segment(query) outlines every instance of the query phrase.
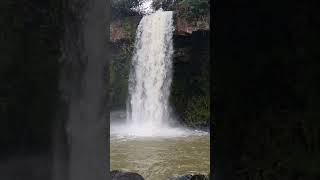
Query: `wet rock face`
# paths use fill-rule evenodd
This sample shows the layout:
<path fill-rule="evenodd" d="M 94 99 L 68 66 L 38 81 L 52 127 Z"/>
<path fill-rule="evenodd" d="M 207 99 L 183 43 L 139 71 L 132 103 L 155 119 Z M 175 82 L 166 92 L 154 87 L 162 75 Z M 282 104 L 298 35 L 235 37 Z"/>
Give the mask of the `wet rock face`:
<path fill-rule="evenodd" d="M 113 43 L 132 38 L 132 36 L 135 36 L 136 29 L 142 17 L 140 16 L 130 16 L 132 17 L 128 17 L 120 19 L 116 19 L 111 22 L 110 27 L 110 41 L 113 42 Z M 180 17 L 179 14 L 175 13 L 174 16 L 174 24 L 175 28 L 174 35 L 183 36 L 191 36 L 193 32 L 200 31 L 209 31 L 210 27 L 209 26 L 209 16 L 202 19 L 192 20 L 188 20 L 188 19 L 184 17 Z"/>
<path fill-rule="evenodd" d="M 186 35 L 191 34 L 196 31 L 209 31 L 209 16 L 202 19 L 192 20 L 188 20 L 188 19 L 184 17 L 179 17 L 181 16 L 177 15 L 175 17 L 175 34 L 178 35 Z"/>
<path fill-rule="evenodd" d="M 136 29 L 142 17 L 140 16 L 131 16 L 133 17 L 128 17 L 120 19 L 116 19 L 111 22 L 110 25 L 110 41 L 114 43 L 119 41 L 129 39 L 133 37 L 131 36 L 135 36 Z"/>
<path fill-rule="evenodd" d="M 111 174 L 110 172 L 112 180 L 144 180 L 144 178 L 140 175 L 136 173 L 130 172 L 125 172 L 117 170 L 113 170 L 115 171 L 111 171 Z"/>

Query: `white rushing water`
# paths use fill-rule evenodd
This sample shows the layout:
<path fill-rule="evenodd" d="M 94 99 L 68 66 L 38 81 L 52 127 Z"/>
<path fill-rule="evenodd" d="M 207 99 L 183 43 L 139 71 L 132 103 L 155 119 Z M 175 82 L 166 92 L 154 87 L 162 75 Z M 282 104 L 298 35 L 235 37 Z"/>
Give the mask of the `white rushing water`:
<path fill-rule="evenodd" d="M 129 80 L 129 95 L 127 105 L 126 119 L 125 123 L 111 124 L 111 135 L 115 135 L 125 137 L 174 137 L 194 135 L 207 134 L 207 133 L 191 130 L 181 127 L 172 127 L 175 121 L 172 115 L 169 100 L 172 77 L 172 66 L 173 44 L 172 38 L 174 29 L 173 24 L 173 11 L 164 11 L 160 9 L 154 13 L 143 17 L 140 22 L 136 31 L 135 50 L 132 60 L 132 65 Z M 124 118 L 116 118 L 118 122 Z M 114 121 L 112 117 L 110 121 Z"/>
<path fill-rule="evenodd" d="M 128 121 L 134 125 L 139 125 L 137 126 L 145 125 L 151 128 L 158 127 L 165 124 L 168 119 L 170 118 L 168 100 L 170 92 L 170 87 L 172 76 L 172 63 L 171 61 L 173 52 L 172 41 L 173 24 L 172 21 L 172 12 L 170 11 L 165 12 L 160 10 L 150 15 L 143 17 L 138 27 L 136 36 L 135 53 L 132 60 L 133 68 L 130 75 L 129 84 L 129 94 Z"/>
<path fill-rule="evenodd" d="M 135 53 L 132 60 L 133 68 L 130 75 L 129 84 L 129 100 L 127 110 L 127 122 L 132 129 L 134 134 L 142 134 L 149 135 L 158 130 L 166 127 L 170 117 L 168 101 L 172 76 L 172 56 L 173 52 L 172 37 L 173 27 L 172 12 L 160 10 L 152 14 L 143 17 L 139 24 L 136 35 Z"/>
<path fill-rule="evenodd" d="M 170 127 L 169 123 L 172 119 L 170 113 L 169 99 L 170 91 L 170 87 L 172 79 L 172 65 L 173 43 L 172 37 L 174 28 L 173 25 L 173 12 L 159 10 L 154 13 L 143 17 L 139 24 L 136 34 L 135 51 L 132 60 L 132 67 L 129 79 L 129 97 L 127 107 L 127 120 L 125 125 L 116 128 L 117 133 L 133 136 L 174 136 L 184 134 L 184 130 Z"/>

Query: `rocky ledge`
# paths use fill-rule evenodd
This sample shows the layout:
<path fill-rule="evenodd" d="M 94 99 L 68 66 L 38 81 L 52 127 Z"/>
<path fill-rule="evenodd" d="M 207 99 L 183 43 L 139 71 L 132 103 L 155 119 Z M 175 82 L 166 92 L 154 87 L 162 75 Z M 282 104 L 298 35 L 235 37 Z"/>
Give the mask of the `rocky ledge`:
<path fill-rule="evenodd" d="M 144 179 L 141 175 L 137 174 L 139 173 L 127 172 L 117 170 L 115 170 L 110 172 L 112 180 L 144 180 Z M 185 175 L 168 179 L 169 180 L 209 180 L 209 175 L 207 176 L 199 174 L 194 175 L 188 174 L 189 175 Z"/>
<path fill-rule="evenodd" d="M 135 36 L 136 30 L 139 23 L 142 17 L 140 16 L 132 16 L 130 17 L 124 17 L 126 18 L 112 20 L 110 26 L 110 41 L 113 43 L 120 42 L 118 41 L 129 39 Z M 189 20 L 186 18 L 177 16 L 174 16 L 174 26 L 175 28 L 174 35 L 183 36 L 188 36 L 197 31 L 209 31 L 209 20 L 210 22 L 209 16 L 205 18 L 196 20 Z"/>
<path fill-rule="evenodd" d="M 144 178 L 140 175 L 137 173 L 129 172 L 125 172 L 117 170 L 115 170 L 110 172 L 112 180 L 144 180 Z"/>

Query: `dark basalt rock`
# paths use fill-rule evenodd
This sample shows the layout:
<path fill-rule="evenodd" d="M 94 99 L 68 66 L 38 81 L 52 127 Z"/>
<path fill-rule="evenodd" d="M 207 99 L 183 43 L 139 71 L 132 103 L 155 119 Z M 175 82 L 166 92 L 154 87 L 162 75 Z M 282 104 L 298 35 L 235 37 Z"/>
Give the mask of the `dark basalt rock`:
<path fill-rule="evenodd" d="M 191 179 L 192 180 L 209 180 L 209 178 L 208 178 L 204 175 L 193 175 Z"/>
<path fill-rule="evenodd" d="M 173 180 L 209 180 L 209 178 L 204 175 L 199 175 L 201 174 L 197 175 L 193 175 L 187 174 L 189 175 L 185 175 L 174 178 Z"/>
<path fill-rule="evenodd" d="M 115 171 L 111 171 L 111 174 L 110 172 L 112 180 L 144 180 L 144 178 L 140 175 L 138 173 L 128 172 L 124 172 L 117 170 L 113 170 Z"/>
<path fill-rule="evenodd" d="M 177 177 L 171 180 L 190 180 L 192 177 L 192 175 L 188 174 L 189 175 L 185 175 Z"/>

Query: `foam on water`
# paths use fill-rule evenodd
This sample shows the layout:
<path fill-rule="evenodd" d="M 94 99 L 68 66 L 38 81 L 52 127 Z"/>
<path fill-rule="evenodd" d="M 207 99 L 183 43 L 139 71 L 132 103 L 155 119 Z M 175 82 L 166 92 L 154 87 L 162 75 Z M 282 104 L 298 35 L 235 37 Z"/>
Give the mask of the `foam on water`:
<path fill-rule="evenodd" d="M 183 127 L 179 126 L 173 127 L 169 126 L 159 127 L 154 127 L 144 126 L 143 124 L 139 126 L 135 126 L 131 124 L 129 124 L 125 122 L 126 118 L 126 114 L 122 111 L 117 111 L 119 112 L 111 112 L 111 122 L 110 129 L 111 141 L 116 139 L 117 140 L 121 140 L 125 141 L 135 139 L 142 139 L 140 138 L 147 139 L 145 138 L 152 139 L 175 138 L 193 136 L 205 136 L 210 134 L 207 132 L 198 130 L 190 129 Z"/>
<path fill-rule="evenodd" d="M 111 128 L 111 135 L 113 136 L 126 138 L 131 137 L 135 138 L 144 137 L 155 137 L 159 138 L 160 137 L 165 138 L 182 137 L 194 135 L 200 135 L 209 134 L 207 133 L 202 131 L 198 131 L 184 128 L 176 127 L 159 127 L 155 128 L 146 126 L 127 126 L 127 124 L 118 124 L 116 125 L 112 125 Z"/>

